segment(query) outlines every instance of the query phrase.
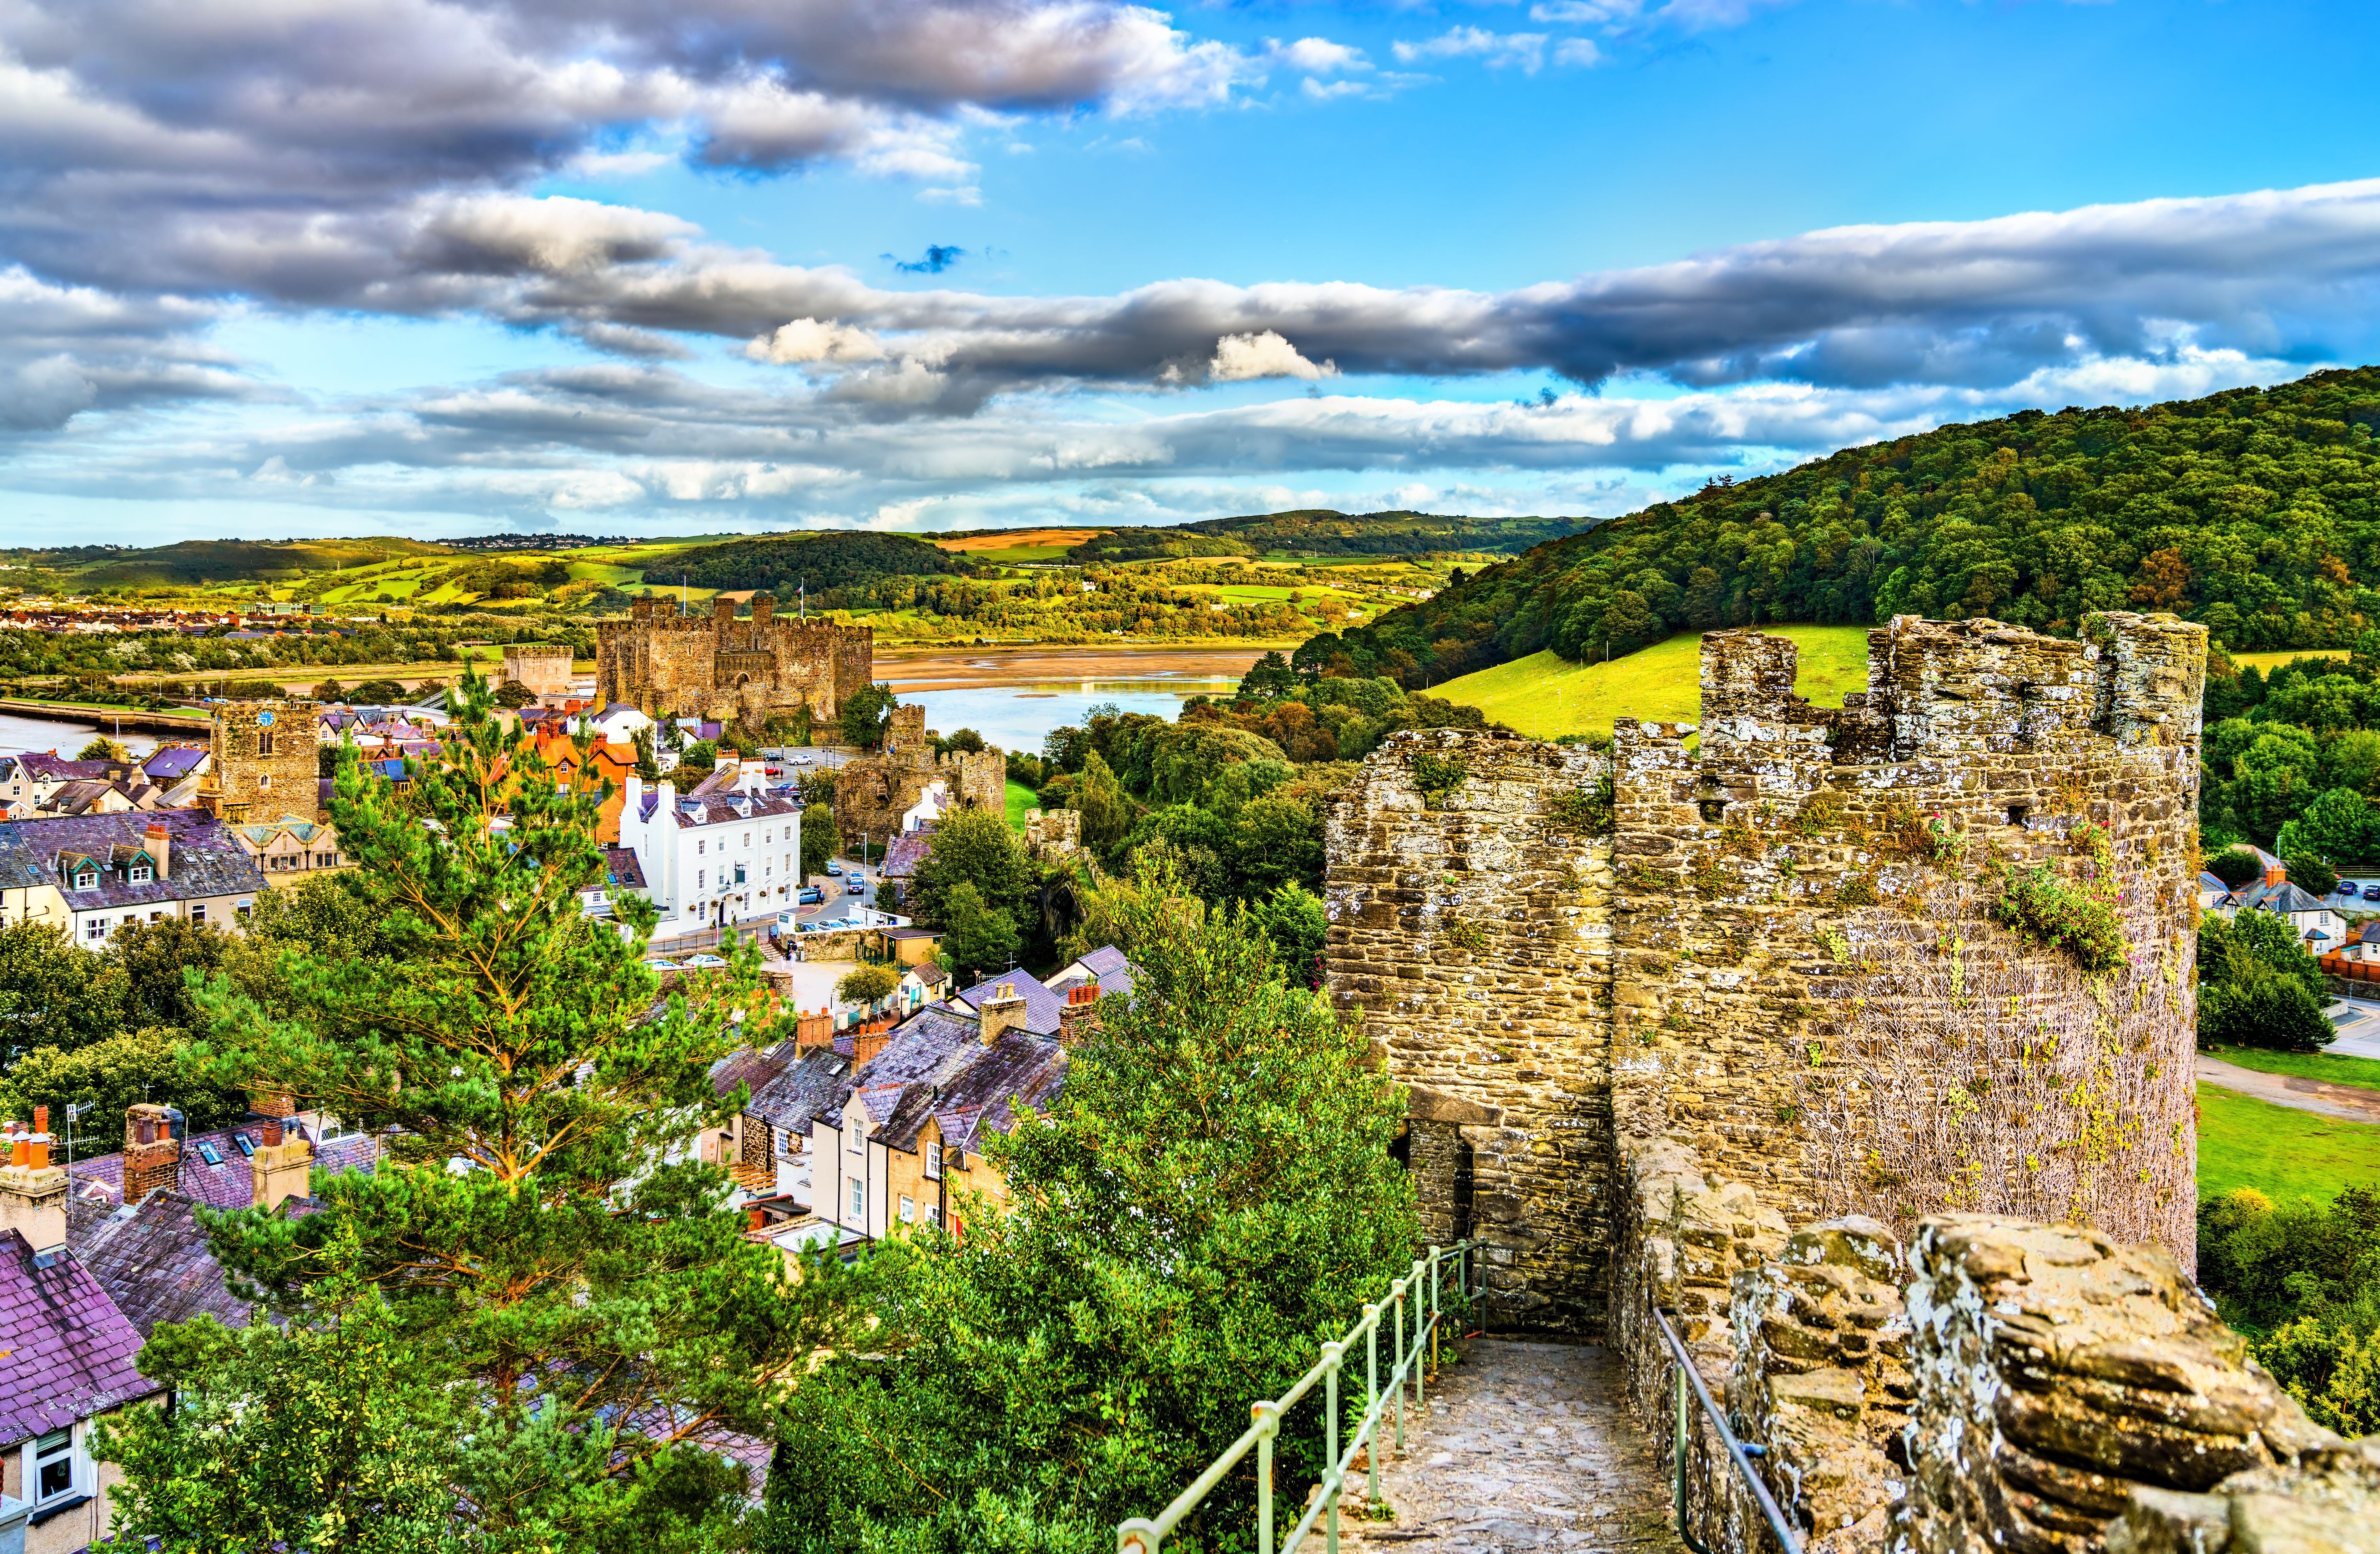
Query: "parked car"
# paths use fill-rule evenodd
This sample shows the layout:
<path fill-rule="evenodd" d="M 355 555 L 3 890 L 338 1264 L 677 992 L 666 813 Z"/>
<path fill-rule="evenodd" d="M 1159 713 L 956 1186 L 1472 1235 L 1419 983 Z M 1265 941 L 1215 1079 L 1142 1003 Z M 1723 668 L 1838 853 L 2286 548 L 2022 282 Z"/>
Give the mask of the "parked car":
<path fill-rule="evenodd" d="M 797 893 L 797 899 L 800 904 L 809 905 L 823 904 L 825 898 L 822 888 L 812 885 L 804 885 Z"/>
<path fill-rule="evenodd" d="M 684 964 L 687 968 L 701 970 L 725 968 L 729 964 L 723 957 L 707 953 L 698 953 L 687 957 Z"/>
<path fill-rule="evenodd" d="M 2366 884 L 2362 892 L 2362 899 L 2369 901 L 2380 901 L 2380 883 Z"/>
<path fill-rule="evenodd" d="M 842 866 L 836 861 L 831 860 L 826 864 L 825 872 L 829 877 L 839 878 L 843 876 L 844 872 Z"/>
<path fill-rule="evenodd" d="M 2356 881 L 2342 880 L 2338 883 L 2337 893 L 2352 898 L 2357 895 L 2360 888 Z"/>
<path fill-rule="evenodd" d="M 862 878 L 853 877 L 846 883 L 846 893 L 852 895 L 861 895 L 865 893 L 866 882 Z"/>

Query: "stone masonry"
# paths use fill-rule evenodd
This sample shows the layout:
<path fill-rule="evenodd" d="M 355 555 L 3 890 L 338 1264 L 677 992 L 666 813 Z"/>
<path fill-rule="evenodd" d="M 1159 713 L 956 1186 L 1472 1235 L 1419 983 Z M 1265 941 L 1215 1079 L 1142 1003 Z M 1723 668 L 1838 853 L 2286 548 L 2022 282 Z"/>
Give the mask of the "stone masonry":
<path fill-rule="evenodd" d="M 1408 1089 L 1479 1107 L 1423 1190 L 1432 1231 L 1486 1237 L 1494 1323 L 1602 1334 L 1624 1215 L 1621 1154 L 1662 1140 L 1693 1150 L 1700 1169 L 1742 1184 L 1780 1231 L 1865 1211 L 1903 1235 L 1924 1215 L 1965 1208 L 2046 1216 L 2035 1176 L 2061 1172 L 2057 1198 L 2119 1236 L 2161 1243 L 2185 1269 L 2192 1264 L 2192 844 L 2204 630 L 2166 616 L 2093 615 L 2077 641 L 1985 622 L 1894 621 L 1870 634 L 1870 687 L 1836 710 L 1792 695 L 1793 645 L 1753 631 L 1705 637 L 1702 726 L 1620 720 L 1609 752 L 1456 731 L 1410 731 L 1388 740 L 1328 814 L 1329 991 Z M 2058 1050 L 2097 1075 L 2085 1105 L 1988 1112 L 1942 1146 L 1945 1167 L 1898 1161 L 1907 1126 L 1990 1088 L 1998 1051 L 1961 1048 L 1958 1026 L 1909 1042 L 1897 1024 L 1957 1006 L 1922 977 L 1946 977 L 2013 1031 L 2075 1029 Z M 2034 872 L 2070 892 L 2102 892 L 2122 921 L 2131 1001 L 2120 1020 L 2100 1013 L 2107 993 L 2060 949 L 1987 918 L 1985 881 Z M 1880 1114 L 1865 1079 L 1886 1049 L 1913 1074 Z M 2000 1077 L 2073 1089 L 2064 1070 L 2020 1055 Z"/>
<path fill-rule="evenodd" d="M 213 707 L 210 737 L 212 763 L 200 784 L 200 801 L 230 824 L 294 813 L 311 819 L 318 809 L 318 702 L 296 698 L 224 702 Z"/>
<path fill-rule="evenodd" d="M 880 752 L 846 762 L 836 773 L 833 806 L 838 829 L 849 843 L 856 844 L 865 833 L 881 843 L 898 832 L 903 817 L 935 782 L 942 783 L 947 807 L 1005 809 L 1006 757 L 995 747 L 974 752 L 954 749 L 939 755 L 932 745 L 937 733 L 925 727 L 922 705 L 905 704 L 895 707 Z"/>
<path fill-rule="evenodd" d="M 844 698 L 872 683 L 872 629 L 774 617 L 771 595 L 755 595 L 749 619 L 738 620 L 733 601 L 717 600 L 710 617 L 666 615 L 651 597 L 635 601 L 629 620 L 602 623 L 598 629 L 598 690 L 603 703 L 629 703 L 651 717 L 670 714 L 759 723 L 808 708 L 815 720 L 839 717 Z"/>

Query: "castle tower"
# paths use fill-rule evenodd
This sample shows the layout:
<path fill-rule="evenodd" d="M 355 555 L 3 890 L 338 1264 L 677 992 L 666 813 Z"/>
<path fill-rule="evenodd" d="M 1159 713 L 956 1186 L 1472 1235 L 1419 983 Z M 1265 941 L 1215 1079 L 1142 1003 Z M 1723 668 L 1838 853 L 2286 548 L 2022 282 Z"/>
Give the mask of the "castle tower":
<path fill-rule="evenodd" d="M 200 802 L 232 824 L 291 812 L 311 818 L 317 807 L 319 761 L 318 701 L 291 698 L 225 702 L 213 708 L 210 735 L 212 765 L 201 783 Z"/>
<path fill-rule="evenodd" d="M 2171 617 L 2103 613 L 2070 641 L 1986 621 L 1895 620 L 1870 633 L 1869 688 L 1834 710 L 1792 695 L 1792 644 L 1755 631 L 1705 637 L 1703 727 L 1619 719 L 1609 753 L 1456 731 L 1411 731 L 1388 740 L 1329 811 L 1328 991 L 1414 1098 L 1408 1147 L 1431 1240 L 1486 1235 L 1496 1322 L 1600 1332 L 1623 1140 L 1674 1139 L 1797 1225 L 1857 1211 L 1894 1224 L 1952 1208 L 2085 1221 L 2119 1240 L 2154 1240 L 2193 1265 L 2194 881 L 2192 870 L 2205 630 Z M 2102 930 L 2096 948 L 2055 941 L 2031 904 L 2054 897 L 2058 910 Z"/>

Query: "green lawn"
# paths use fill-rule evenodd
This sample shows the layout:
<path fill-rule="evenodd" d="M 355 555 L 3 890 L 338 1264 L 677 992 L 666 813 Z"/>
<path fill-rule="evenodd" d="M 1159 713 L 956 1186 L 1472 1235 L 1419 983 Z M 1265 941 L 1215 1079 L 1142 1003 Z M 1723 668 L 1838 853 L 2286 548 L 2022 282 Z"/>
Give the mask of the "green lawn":
<path fill-rule="evenodd" d="M 1689 632 L 1606 663 L 1573 663 L 1545 651 L 1428 688 L 1428 694 L 1478 707 L 1489 717 L 1533 737 L 1547 738 L 1568 733 L 1609 733 L 1617 715 L 1692 722 L 1699 717 L 1700 635 Z M 1784 625 L 1763 628 L 1793 640 L 1801 650 L 1796 691 L 1817 705 L 1840 706 L 1844 694 L 1866 687 L 1866 627 Z"/>
<path fill-rule="evenodd" d="M 2278 1203 L 2304 1199 L 2326 1202 L 2348 1184 L 2380 1184 L 2380 1126 L 2346 1122 L 2265 1102 L 2203 1083 L 2197 1089 L 2200 1112 L 2198 1187 L 2202 1199 L 2241 1186 L 2253 1186 Z"/>
<path fill-rule="evenodd" d="M 2262 674 L 2268 674 L 2274 670 L 2301 658 L 2335 658 L 2344 660 L 2348 655 L 2344 650 L 2313 649 L 2278 651 L 2235 653 L 2229 655 L 2235 665 L 2243 669 L 2253 664 Z"/>
<path fill-rule="evenodd" d="M 2251 1049 L 2230 1048 L 2209 1051 L 2208 1055 L 2237 1066 L 2264 1073 L 2301 1077 L 2349 1087 L 2380 1090 L 2380 1061 L 2324 1053 L 2288 1053 Z"/>
<path fill-rule="evenodd" d="M 1008 822 L 1012 828 L 1021 832 L 1024 829 L 1026 811 L 1038 807 L 1038 796 L 1033 790 L 1011 779 L 1005 785 L 1005 810 Z"/>

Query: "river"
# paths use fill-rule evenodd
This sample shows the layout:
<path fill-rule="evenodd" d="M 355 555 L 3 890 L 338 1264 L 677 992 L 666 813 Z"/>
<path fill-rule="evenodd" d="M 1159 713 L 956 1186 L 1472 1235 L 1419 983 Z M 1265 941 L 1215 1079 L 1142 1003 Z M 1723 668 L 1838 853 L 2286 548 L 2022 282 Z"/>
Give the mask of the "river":
<path fill-rule="evenodd" d="M 95 735 L 103 731 L 98 722 L 64 718 L 51 719 L 0 713 L 0 756 L 28 751 L 55 751 L 70 759 Z M 154 750 L 162 741 L 154 735 L 128 730 L 116 738 L 133 755 L 145 755 Z"/>

